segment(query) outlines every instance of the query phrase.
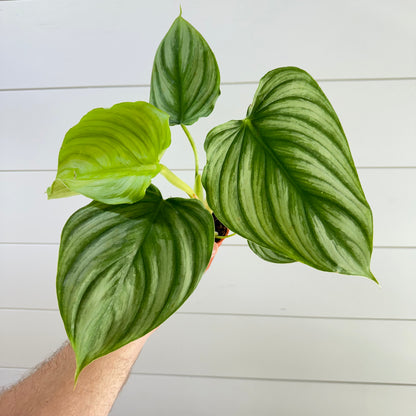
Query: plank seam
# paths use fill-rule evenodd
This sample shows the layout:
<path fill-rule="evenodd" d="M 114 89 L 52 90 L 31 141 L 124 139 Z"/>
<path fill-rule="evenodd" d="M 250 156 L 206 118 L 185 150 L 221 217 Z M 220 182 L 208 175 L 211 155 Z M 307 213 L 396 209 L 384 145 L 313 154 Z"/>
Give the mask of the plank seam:
<path fill-rule="evenodd" d="M 176 312 L 177 315 L 200 316 L 215 316 L 238 317 L 254 318 L 291 319 L 318 320 L 330 320 L 353 321 L 367 321 L 390 322 L 416 322 L 416 318 L 399 318 L 377 317 L 371 317 L 331 316 L 309 315 L 305 315 L 263 314 L 248 313 L 208 312 L 194 312 L 190 311 L 188 312 Z M 0 307 L 0 312 L 13 312 L 17 311 L 26 312 L 53 312 L 55 313 L 59 311 L 57 308 L 34 308 Z"/>
<path fill-rule="evenodd" d="M 31 245 L 40 246 L 57 246 L 61 243 L 57 242 L 0 242 L 0 246 L 11 245 L 16 246 L 20 245 L 25 246 Z M 380 245 L 374 245 L 373 248 L 376 249 L 408 249 L 412 250 L 416 249 L 416 246 L 400 246 Z M 223 247 L 248 247 L 248 244 L 244 243 L 231 243 L 225 242 Z"/>
<path fill-rule="evenodd" d="M 286 378 L 250 377 L 226 376 L 211 375 L 183 374 L 159 373 L 142 372 L 133 370 L 129 376 L 165 377 L 172 377 L 198 379 L 211 379 L 224 380 L 247 381 L 281 382 L 295 383 L 336 384 L 359 385 L 383 386 L 394 387 L 416 387 L 416 383 L 379 382 L 373 381 L 351 381 L 347 380 L 305 379 Z M 24 367 L 15 367 L 1 366 L 0 370 L 7 370 L 30 371 L 34 368 Z"/>
<path fill-rule="evenodd" d="M 366 381 L 331 380 L 307 379 L 281 378 L 268 378 L 248 377 L 226 376 L 201 375 L 185 374 L 177 374 L 155 373 L 137 372 L 133 370 L 131 374 L 133 375 L 156 376 L 173 377 L 196 378 L 216 379 L 235 380 L 239 380 L 244 381 L 248 380 L 253 381 L 278 382 L 303 383 L 332 384 L 364 385 L 385 386 L 408 387 L 416 387 L 416 383 L 405 383 Z"/>
<path fill-rule="evenodd" d="M 57 169 L 12 169 L 4 170 L 0 169 L 0 173 L 28 173 L 47 172 L 57 172 Z M 189 168 L 181 168 L 179 169 L 171 169 L 172 171 L 183 172 L 187 172 L 189 171 L 194 172 L 195 169 Z"/>
<path fill-rule="evenodd" d="M 34 91 L 57 90 L 98 89 L 134 88 L 150 88 L 150 84 L 110 84 L 106 85 L 96 85 L 74 86 L 59 86 L 53 87 L 49 86 L 43 87 L 27 87 L 5 88 L 0 88 L 0 92 L 11 92 Z M 416 77 L 409 76 L 411 77 L 380 77 L 358 78 L 316 78 L 317 82 L 374 82 L 404 81 L 412 81 L 416 80 Z M 221 85 L 257 85 L 258 81 L 227 81 L 220 84 Z"/>
<path fill-rule="evenodd" d="M 355 166 L 359 170 L 412 170 L 416 169 L 416 166 Z M 0 169 L 0 174 L 5 173 L 35 173 L 52 172 L 56 172 L 56 169 Z M 194 168 L 181 168 L 177 169 L 171 169 L 172 171 L 181 172 L 194 172 Z"/>

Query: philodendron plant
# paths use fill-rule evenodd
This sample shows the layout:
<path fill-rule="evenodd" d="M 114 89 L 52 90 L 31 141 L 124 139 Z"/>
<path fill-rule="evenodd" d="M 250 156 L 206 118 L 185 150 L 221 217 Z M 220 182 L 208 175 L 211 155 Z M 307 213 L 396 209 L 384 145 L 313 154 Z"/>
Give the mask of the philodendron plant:
<path fill-rule="evenodd" d="M 157 49 L 153 67 L 149 102 L 123 102 L 108 109 L 94 108 L 67 132 L 60 150 L 56 179 L 48 190 L 49 199 L 81 194 L 94 200 L 70 216 L 62 232 L 57 275 L 57 297 L 62 318 L 77 359 L 76 377 L 90 362 L 144 335 L 161 324 L 179 308 L 195 289 L 209 263 L 216 236 L 213 215 L 230 230 L 246 239 L 251 250 L 262 259 L 276 263 L 300 262 L 323 271 L 365 276 L 376 281 L 370 270 L 372 247 L 372 214 L 363 192 L 342 127 L 334 110 L 319 86 L 309 74 L 299 68 L 285 67 L 272 70 L 262 78 L 245 117 L 219 125 L 209 132 L 205 141 L 207 161 L 201 178 L 195 142 L 186 126 L 210 114 L 220 93 L 220 75 L 215 56 L 201 34 L 179 15 Z M 181 125 L 195 154 L 195 181 L 192 188 L 161 163 L 162 156 L 171 143 L 172 125 Z M 160 173 L 190 197 L 165 199 L 151 181 Z"/>

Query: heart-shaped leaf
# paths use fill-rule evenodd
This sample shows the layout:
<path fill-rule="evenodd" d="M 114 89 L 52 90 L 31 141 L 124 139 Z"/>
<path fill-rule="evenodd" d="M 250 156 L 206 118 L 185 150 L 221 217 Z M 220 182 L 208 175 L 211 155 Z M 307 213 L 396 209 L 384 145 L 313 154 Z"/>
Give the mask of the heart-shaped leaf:
<path fill-rule="evenodd" d="M 142 199 L 153 177 L 157 175 L 161 168 L 159 163 L 163 154 L 170 144 L 171 140 L 168 115 L 147 102 L 118 103 L 109 109 L 99 108 L 92 110 L 83 117 L 80 122 L 68 131 L 64 139 L 59 155 L 57 176 L 55 181 L 48 190 L 48 198 L 59 198 L 79 193 L 98 201 L 110 204 L 132 203 Z"/>
<path fill-rule="evenodd" d="M 57 293 L 59 306 L 68 336 L 75 351 L 77 360 L 77 375 L 91 361 L 116 349 L 144 335 L 161 324 L 180 307 L 196 287 L 210 260 L 214 241 L 214 223 L 211 215 L 198 200 L 175 198 L 163 200 L 158 189 L 151 184 L 142 200 L 134 204 L 108 205 L 94 201 L 71 216 L 63 229 L 59 257 L 57 280 Z"/>
<path fill-rule="evenodd" d="M 154 61 L 151 82 L 150 103 L 170 114 L 170 125 L 181 124 L 190 125 L 197 121 L 200 117 L 204 117 L 210 114 L 220 93 L 220 76 L 218 66 L 214 55 L 204 38 L 191 24 L 179 16 L 173 24 L 159 46 Z"/>
<path fill-rule="evenodd" d="M 369 267 L 372 250 L 372 213 L 363 193 L 343 130 L 336 114 L 326 97 L 312 77 L 301 69 L 289 67 L 272 70 L 262 78 L 246 118 L 242 121 L 231 121 L 215 128 L 208 134 L 205 145 L 208 161 L 204 171 L 203 182 L 207 192 L 208 203 L 223 224 L 247 239 L 293 260 L 302 262 L 321 270 L 356 275 L 363 275 L 375 280 Z"/>
<path fill-rule="evenodd" d="M 290 263 L 294 262 L 294 260 L 287 257 L 278 253 L 277 252 L 262 246 L 251 241 L 248 241 L 248 244 L 251 250 L 258 256 L 264 260 L 275 263 Z"/>

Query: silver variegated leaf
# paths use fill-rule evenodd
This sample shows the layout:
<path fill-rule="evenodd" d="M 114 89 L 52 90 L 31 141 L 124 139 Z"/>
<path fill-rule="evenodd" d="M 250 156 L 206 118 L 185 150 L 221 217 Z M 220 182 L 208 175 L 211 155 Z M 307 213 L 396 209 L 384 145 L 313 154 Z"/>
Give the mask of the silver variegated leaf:
<path fill-rule="evenodd" d="M 77 375 L 90 362 L 144 335 L 161 324 L 180 307 L 196 287 L 210 260 L 214 241 L 214 225 L 212 217 L 198 200 L 175 198 L 163 200 L 159 191 L 151 184 L 142 200 L 134 204 L 106 205 L 95 201 L 73 214 L 67 222 L 62 233 L 57 276 L 57 293 L 59 306 L 68 336 L 76 354 L 77 364 Z"/>
<path fill-rule="evenodd" d="M 180 124 L 191 125 L 201 117 L 209 116 L 220 93 L 220 76 L 218 66 L 214 55 L 204 38 L 189 22 L 179 16 L 175 21 L 162 41 L 156 53 L 152 72 L 150 102 L 170 115 L 170 125 Z"/>
<path fill-rule="evenodd" d="M 256 255 L 264 260 L 275 263 L 290 263 L 294 262 L 294 260 L 287 257 L 270 249 L 255 243 L 251 241 L 248 241 L 248 245 L 250 248 Z"/>
<path fill-rule="evenodd" d="M 207 163 L 203 176 L 203 183 L 207 192 L 208 203 L 222 223 L 245 238 L 293 260 L 299 261 L 321 270 L 368 277 L 375 280 L 370 270 L 373 228 L 371 210 L 363 192 L 342 127 L 334 110 L 325 95 L 310 75 L 298 68 L 288 67 L 274 70 L 266 74 L 261 80 L 253 101 L 244 120 L 225 123 L 215 128 L 208 134 L 205 144 Z"/>

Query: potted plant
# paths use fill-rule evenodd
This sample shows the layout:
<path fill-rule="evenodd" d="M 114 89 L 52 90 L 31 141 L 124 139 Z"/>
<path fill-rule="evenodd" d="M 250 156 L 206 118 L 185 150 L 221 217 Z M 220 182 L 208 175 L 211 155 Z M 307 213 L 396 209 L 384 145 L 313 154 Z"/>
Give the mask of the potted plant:
<path fill-rule="evenodd" d="M 248 240 L 249 249 L 264 260 L 276 263 L 301 262 L 320 270 L 367 277 L 376 281 L 370 270 L 373 231 L 371 210 L 365 198 L 342 127 L 334 110 L 319 86 L 307 72 L 295 67 L 278 68 L 268 72 L 261 80 L 245 118 L 224 123 L 211 130 L 205 140 L 207 162 L 201 175 L 195 143 L 187 127 L 210 114 L 220 93 L 220 74 L 214 54 L 200 33 L 182 17 L 180 13 L 157 49 L 153 67 L 149 102 L 133 102 L 119 103 L 108 109 L 98 108 L 87 113 L 65 136 L 59 155 L 57 177 L 47 192 L 50 199 L 82 194 L 94 200 L 70 216 L 62 232 L 57 273 L 57 293 L 60 312 L 69 338 L 77 357 L 76 377 L 92 361 L 144 335 L 161 324 L 181 306 L 197 286 L 219 243 L 225 238 L 229 229 Z M 171 141 L 170 128 L 180 124 L 192 147 L 195 160 L 195 178 L 193 186 L 188 185 L 160 162 Z M 189 196 L 165 199 L 151 181 L 159 173 Z"/>

